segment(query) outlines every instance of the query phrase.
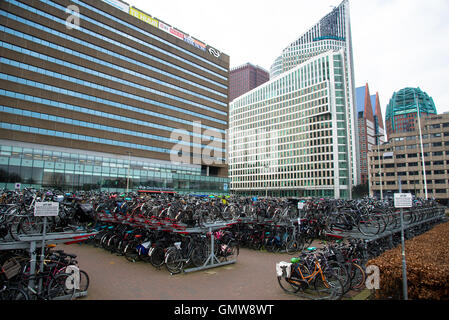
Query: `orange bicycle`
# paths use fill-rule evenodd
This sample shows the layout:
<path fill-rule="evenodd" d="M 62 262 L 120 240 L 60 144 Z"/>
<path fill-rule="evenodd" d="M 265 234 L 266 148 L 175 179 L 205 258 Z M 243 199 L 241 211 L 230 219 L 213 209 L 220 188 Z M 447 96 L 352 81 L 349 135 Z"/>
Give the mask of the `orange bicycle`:
<path fill-rule="evenodd" d="M 288 293 L 298 293 L 307 294 L 307 290 L 309 292 L 308 296 L 313 299 L 319 299 L 338 300 L 344 295 L 344 283 L 342 279 L 334 269 L 327 264 L 327 260 L 322 256 L 305 254 L 300 257 L 302 258 L 291 258 L 290 274 L 288 274 L 287 269 L 288 266 L 281 266 L 282 270 L 282 275 L 278 275 L 278 281 L 281 288 Z"/>

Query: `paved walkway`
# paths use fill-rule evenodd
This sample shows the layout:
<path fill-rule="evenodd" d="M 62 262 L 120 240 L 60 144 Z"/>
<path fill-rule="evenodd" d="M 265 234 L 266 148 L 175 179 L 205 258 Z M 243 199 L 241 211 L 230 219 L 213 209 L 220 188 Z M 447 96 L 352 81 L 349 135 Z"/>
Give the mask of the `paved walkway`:
<path fill-rule="evenodd" d="M 289 261 L 292 256 L 285 254 L 280 254 L 241 249 L 236 263 L 220 267 L 172 276 L 164 267 L 159 270 L 148 263 L 142 262 L 132 263 L 127 261 L 124 257 L 114 255 L 101 248 L 96 248 L 91 245 L 83 244 L 72 244 L 70 245 L 58 245 L 58 249 L 62 249 L 66 252 L 77 254 L 80 268 L 88 273 L 90 280 L 90 284 L 87 297 L 79 298 L 83 300 L 220 300 L 301 300 L 299 296 L 287 294 L 281 289 L 277 281 L 275 266 L 278 261 Z"/>

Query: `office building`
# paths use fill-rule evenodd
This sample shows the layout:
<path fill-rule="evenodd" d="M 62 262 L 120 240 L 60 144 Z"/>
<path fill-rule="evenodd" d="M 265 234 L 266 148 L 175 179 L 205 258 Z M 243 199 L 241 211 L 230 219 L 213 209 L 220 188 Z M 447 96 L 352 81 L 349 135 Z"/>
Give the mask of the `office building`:
<path fill-rule="evenodd" d="M 367 83 L 365 86 L 356 88 L 356 100 L 358 119 L 359 142 L 360 158 L 360 169 L 361 175 L 360 184 L 368 184 L 368 169 L 367 152 L 380 143 L 385 142 L 382 114 L 381 112 L 378 92 L 374 95 L 370 95 L 369 87 Z"/>
<path fill-rule="evenodd" d="M 231 101 L 245 93 L 261 85 L 269 80 L 269 72 L 261 67 L 249 63 L 230 69 L 230 80 L 229 84 L 230 88 L 229 100 Z"/>
<path fill-rule="evenodd" d="M 418 119 L 415 119 L 414 130 L 392 133 L 387 143 L 380 145 L 379 150 L 375 147 L 368 153 L 370 172 L 370 195 L 380 198 L 382 193 L 382 198 L 391 197 L 400 190 L 404 193 L 411 193 L 417 197 L 424 198 L 434 198 L 448 205 L 449 194 L 449 113 L 437 115 L 420 115 L 421 125 L 421 136 L 419 130 Z"/>
<path fill-rule="evenodd" d="M 416 129 L 414 126 L 418 117 L 417 111 L 419 105 L 419 111 L 422 116 L 429 114 L 437 114 L 436 108 L 432 98 L 425 92 L 418 88 L 413 88 L 407 87 L 395 92 L 392 96 L 386 108 L 386 126 L 388 141 L 393 133 L 412 131 Z"/>
<path fill-rule="evenodd" d="M 229 156 L 231 192 L 238 194 L 249 194 L 287 196 L 313 196 L 343 198 L 351 198 L 351 188 L 358 183 L 359 173 L 356 159 L 358 150 L 356 115 L 354 96 L 351 39 L 348 2 L 344 0 L 341 5 L 334 10 L 287 48 L 296 47 L 297 63 L 287 64 L 288 60 L 277 58 L 275 64 L 282 72 L 270 78 L 268 82 L 230 102 Z"/>
<path fill-rule="evenodd" d="M 0 153 L 0 188 L 13 188 L 16 182 L 23 187 L 120 191 L 141 189 L 223 193 L 227 193 L 226 132 L 228 125 L 229 56 L 167 23 L 123 2 L 117 1 L 54 0 L 28 1 L 5 0 L 0 2 Z"/>

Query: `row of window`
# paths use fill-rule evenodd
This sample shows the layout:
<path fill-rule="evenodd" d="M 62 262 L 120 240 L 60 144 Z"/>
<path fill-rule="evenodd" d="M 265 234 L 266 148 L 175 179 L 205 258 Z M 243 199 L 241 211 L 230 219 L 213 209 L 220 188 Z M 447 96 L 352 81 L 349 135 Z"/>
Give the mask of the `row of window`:
<path fill-rule="evenodd" d="M 125 109 L 158 117 L 179 122 L 182 122 L 187 124 L 192 125 L 192 121 L 181 121 L 177 118 L 165 115 L 160 113 L 149 111 L 145 109 L 132 106 L 88 95 L 79 93 L 71 90 L 63 89 L 53 86 L 48 85 L 41 83 L 17 77 L 0 73 L 0 79 L 6 80 L 17 83 L 50 91 L 54 92 L 59 93 L 73 97 L 84 99 L 90 101 L 101 103 L 122 109 Z M 157 103 L 154 104 L 164 107 L 165 104 Z M 223 130 L 221 129 L 211 128 L 218 131 Z"/>
<path fill-rule="evenodd" d="M 195 54 L 194 54 L 187 50 L 163 39 L 153 34 L 149 33 L 142 29 L 117 18 L 114 16 L 102 11 L 98 10 L 98 9 L 87 4 L 82 1 L 76 0 L 71 0 L 77 4 L 83 6 L 94 12 L 98 13 L 102 16 L 106 17 L 111 20 L 115 21 L 121 24 L 137 31 L 142 34 L 144 34 L 165 44 L 191 56 L 215 67 L 225 72 L 228 72 L 228 70 L 213 62 L 203 58 Z"/>
<path fill-rule="evenodd" d="M 295 104 L 301 104 L 315 100 L 323 97 L 327 98 L 328 93 L 326 81 L 319 84 L 308 88 L 307 88 L 294 91 L 290 93 L 265 100 L 264 99 L 255 101 L 248 105 L 240 108 L 233 108 L 230 112 L 230 120 L 235 121 L 258 115 L 262 115 L 274 111 L 278 111 L 284 107 L 288 107 Z"/>
<path fill-rule="evenodd" d="M 20 174 L 21 178 L 25 180 L 31 178 L 38 181 L 42 180 L 42 172 L 59 172 L 68 174 L 85 175 L 93 175 L 107 177 L 125 177 L 129 175 L 130 178 L 135 180 L 151 178 L 159 178 L 176 179 L 203 181 L 219 181 L 223 182 L 224 178 L 207 176 L 203 176 L 198 174 L 182 174 L 167 172 L 140 170 L 129 170 L 126 168 L 118 168 L 102 167 L 87 165 L 63 164 L 50 161 L 35 161 L 23 160 L 20 164 L 20 158 L 18 163 L 14 165 L 13 161 L 9 161 L 9 165 L 1 163 L 5 161 L 0 161 L 0 170 L 4 170 L 3 174 L 3 179 L 8 176 L 9 172 L 10 181 L 0 179 L 0 182 L 22 182 L 20 181 L 15 181 L 11 178 L 21 171 L 33 171 L 35 175 L 30 175 Z"/>
<path fill-rule="evenodd" d="M 422 137 L 423 140 L 427 139 L 438 138 L 443 137 L 441 136 L 447 137 L 449 136 L 449 132 L 445 132 L 441 133 L 425 134 L 423 134 Z M 406 141 L 415 140 L 419 138 L 419 136 L 408 136 L 406 137 L 396 137 L 392 140 L 397 141 L 401 141 L 408 140 Z"/>
<path fill-rule="evenodd" d="M 171 127 L 149 122 L 117 115 L 96 110 L 77 106 L 73 105 L 42 98 L 22 94 L 0 89 L 0 96 L 5 96 L 14 98 L 19 100 L 42 104 L 66 110 L 74 111 L 78 112 L 110 119 L 117 120 L 125 122 L 168 131 L 172 132 L 180 128 Z M 202 139 L 209 140 L 210 137 L 199 133 L 186 131 L 189 136 L 197 137 Z M 225 139 L 215 137 L 213 141 L 225 142 Z M 226 133 L 223 129 L 222 133 Z M 187 121 L 184 123 L 188 123 Z"/>
<path fill-rule="evenodd" d="M 62 163 L 76 165 L 80 165 L 77 170 L 82 170 L 92 171 L 94 166 L 102 167 L 121 168 L 131 168 L 131 170 L 141 170 L 167 172 L 182 174 L 189 174 L 193 175 L 201 173 L 201 166 L 195 166 L 177 165 L 171 162 L 146 162 L 134 160 L 130 157 L 128 160 L 106 156 L 93 155 L 84 153 L 64 152 L 44 149 L 2 145 L 0 148 L 0 164 L 4 165 L 25 166 L 29 166 L 31 161 L 44 161 L 44 168 L 55 168 L 55 163 L 59 163 L 58 168 L 60 169 Z M 33 162 L 32 166 L 41 167 L 42 162 Z M 65 167 L 71 170 L 75 170 L 70 167 Z"/>
<path fill-rule="evenodd" d="M 15 168 L 3 168 L 0 165 L 0 188 L 14 189 L 16 183 L 21 183 L 23 188 L 30 187 L 38 189 L 43 188 L 54 188 L 59 190 L 74 191 L 84 190 L 89 191 L 99 189 L 103 191 L 122 192 L 127 189 L 131 190 L 144 189 L 167 190 L 186 191 L 189 193 L 195 192 L 218 193 L 226 192 L 223 182 L 212 181 L 212 179 L 208 179 L 204 181 L 197 179 L 201 176 L 194 176 L 183 178 L 153 177 L 139 177 L 133 176 L 129 177 L 125 174 L 109 175 L 103 175 L 84 173 L 76 173 L 68 171 L 47 171 L 42 169 L 36 168 L 19 167 Z"/>
<path fill-rule="evenodd" d="M 186 145 L 193 147 L 197 147 L 214 150 L 215 150 L 223 153 L 227 151 L 223 148 L 216 148 L 210 145 L 202 145 L 195 143 L 165 137 L 146 133 L 114 127 L 102 125 L 94 123 L 67 118 L 52 115 L 43 113 L 33 112 L 31 111 L 8 107 L 0 105 L 0 112 L 3 112 L 23 116 L 63 123 L 69 124 L 82 127 L 95 129 L 115 133 L 128 135 L 172 143 Z"/>
<path fill-rule="evenodd" d="M 8 43 L 2 42 L 2 46 L 8 49 L 44 60 L 87 73 L 110 80 L 125 84 L 132 83 L 129 85 L 133 86 L 147 88 L 139 85 L 137 83 L 131 82 L 94 70 L 85 67 L 52 57 L 14 45 Z M 144 75 L 140 72 L 136 72 L 111 63 L 100 60 L 92 57 L 88 59 L 92 62 L 96 62 L 114 69 L 146 80 L 147 81 L 156 83 L 191 95 L 207 100 L 225 107 L 227 106 L 227 104 L 218 100 L 209 97 L 183 88 L 155 78 Z M 214 108 L 210 108 L 199 104 L 197 106 L 202 107 L 207 110 L 210 110 L 218 113 L 227 114 Z M 26 38 L 34 39 L 34 42 L 43 44 L 44 41 L 35 41 L 39 38 L 29 36 Z M 9 28 L 4 27 L 5 30 L 14 35 L 18 33 Z M 163 95 L 167 95 L 159 91 L 153 90 L 155 94 Z M 89 56 L 79 53 L 78 56 L 83 56 L 87 57 Z M 168 74 L 167 72 L 163 71 L 159 73 Z M 184 80 L 186 82 L 195 83 L 190 81 Z M 181 77 L 173 76 L 181 79 Z M 225 97 L 227 95 L 221 94 Z"/>
<path fill-rule="evenodd" d="M 221 120 L 192 111 L 156 101 L 123 91 L 110 88 L 109 87 L 97 84 L 51 71 L 41 68 L 36 67 L 23 63 L 1 57 L 0 62 L 6 64 L 19 68 L 23 70 L 28 70 L 48 76 L 55 78 L 60 79 L 98 90 L 104 91 L 132 99 L 133 99 L 152 104 L 163 104 L 166 108 L 189 114 L 212 121 L 223 124 L 227 124 L 227 121 Z M 160 92 L 160 96 L 164 96 L 183 102 L 187 101 L 187 100 L 174 96 Z M 155 90 L 145 87 L 143 90 L 155 93 Z M 129 85 L 137 87 L 138 85 L 130 83 Z M 123 80 L 120 82 L 128 82 Z"/>
<path fill-rule="evenodd" d="M 178 151 L 174 150 L 138 144 L 114 140 L 95 137 L 78 134 L 73 134 L 71 133 L 45 129 L 8 123 L 0 122 L 0 128 L 10 130 L 31 133 L 45 135 L 54 137 L 58 137 L 70 139 L 111 145 L 115 146 L 141 150 L 151 151 L 170 154 L 179 155 Z M 215 161 L 220 161 L 224 163 L 227 160 L 224 158 L 219 158 Z M 192 157 L 201 158 L 201 155 L 191 154 Z"/>
<path fill-rule="evenodd" d="M 227 81 L 227 78 L 219 74 L 181 57 L 141 40 L 127 34 L 119 30 L 112 28 L 101 23 L 84 15 L 79 14 L 80 18 L 84 19 L 102 28 L 107 29 L 117 34 L 136 42 L 149 48 L 160 52 L 166 55 L 193 66 L 206 72 Z M 58 22 L 66 27 L 66 20 L 61 19 L 20 2 L 13 0 L 4 0 L 24 9 L 49 19 L 54 22 Z M 80 26 L 78 30 L 82 32 L 129 50 L 131 47 L 125 45 L 112 39 L 106 37 L 100 34 L 87 29 Z M 60 10 L 66 14 L 66 7 L 57 4 L 51 1 L 45 0 L 40 0 L 43 2 Z M 102 12 L 102 16 L 109 14 Z M 139 50 L 130 50 L 134 52 Z M 176 45 L 176 49 L 180 49 Z M 221 67 L 224 71 L 228 71 Z"/>
<path fill-rule="evenodd" d="M 422 171 L 403 171 L 401 172 L 393 172 L 385 173 L 385 176 L 406 176 L 407 174 L 410 176 L 422 175 Z M 443 175 L 447 173 L 445 172 L 449 173 L 449 170 L 427 170 L 425 171 L 426 175 Z M 375 177 L 379 177 L 379 171 L 375 172 L 373 172 L 373 176 Z"/>
<path fill-rule="evenodd" d="M 108 56 L 112 56 L 155 72 L 161 73 L 173 78 L 201 88 L 223 96 L 223 94 L 219 92 L 197 84 L 196 83 L 174 75 L 157 68 L 120 54 L 114 52 L 110 50 L 76 38 L 30 21 L 0 10 L 0 15 L 7 17 L 9 19 L 14 20 L 38 29 L 40 32 L 45 31 L 49 33 L 82 45 L 100 52 L 106 53 Z M 102 63 L 103 61 L 90 56 L 85 55 L 78 52 L 38 38 L 14 30 L 4 26 L 0 26 L 0 30 L 7 32 L 15 36 L 47 46 L 60 51 L 66 52 L 73 55 L 81 57 L 88 60 Z M 141 52 L 134 49 L 134 51 L 140 55 L 183 72 L 201 79 L 225 89 L 228 87 L 218 83 L 191 71 L 165 61 L 159 58 Z M 114 68 L 115 64 L 110 64 Z"/>
<path fill-rule="evenodd" d="M 304 88 L 324 82 L 329 79 L 329 56 L 326 56 L 310 62 L 310 63 L 286 75 L 284 75 L 277 80 L 271 81 L 263 85 L 257 90 L 233 101 L 231 105 L 231 109 L 236 110 L 254 103 L 292 92 Z"/>
<path fill-rule="evenodd" d="M 256 182 L 251 180 L 245 181 L 231 181 L 231 189 L 260 188 L 300 187 L 323 186 L 334 186 L 335 184 L 334 179 L 319 179 L 301 180 L 296 179 L 292 180 L 270 181 Z M 342 179 L 339 181 L 341 185 L 346 185 L 348 180 Z"/>

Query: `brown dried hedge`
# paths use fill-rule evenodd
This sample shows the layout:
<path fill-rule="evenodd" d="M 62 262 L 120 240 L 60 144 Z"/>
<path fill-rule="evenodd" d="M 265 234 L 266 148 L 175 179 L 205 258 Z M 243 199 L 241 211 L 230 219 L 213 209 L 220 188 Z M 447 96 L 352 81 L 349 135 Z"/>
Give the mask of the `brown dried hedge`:
<path fill-rule="evenodd" d="M 417 237 L 405 241 L 405 251 L 407 271 L 408 298 L 417 300 L 421 299 L 428 300 L 449 300 L 449 221 L 435 227 L 431 230 Z M 380 289 L 375 290 L 374 299 L 402 299 L 402 265 L 401 244 L 395 248 L 385 252 L 378 257 L 369 261 L 366 265 L 377 265 L 380 270 Z"/>

